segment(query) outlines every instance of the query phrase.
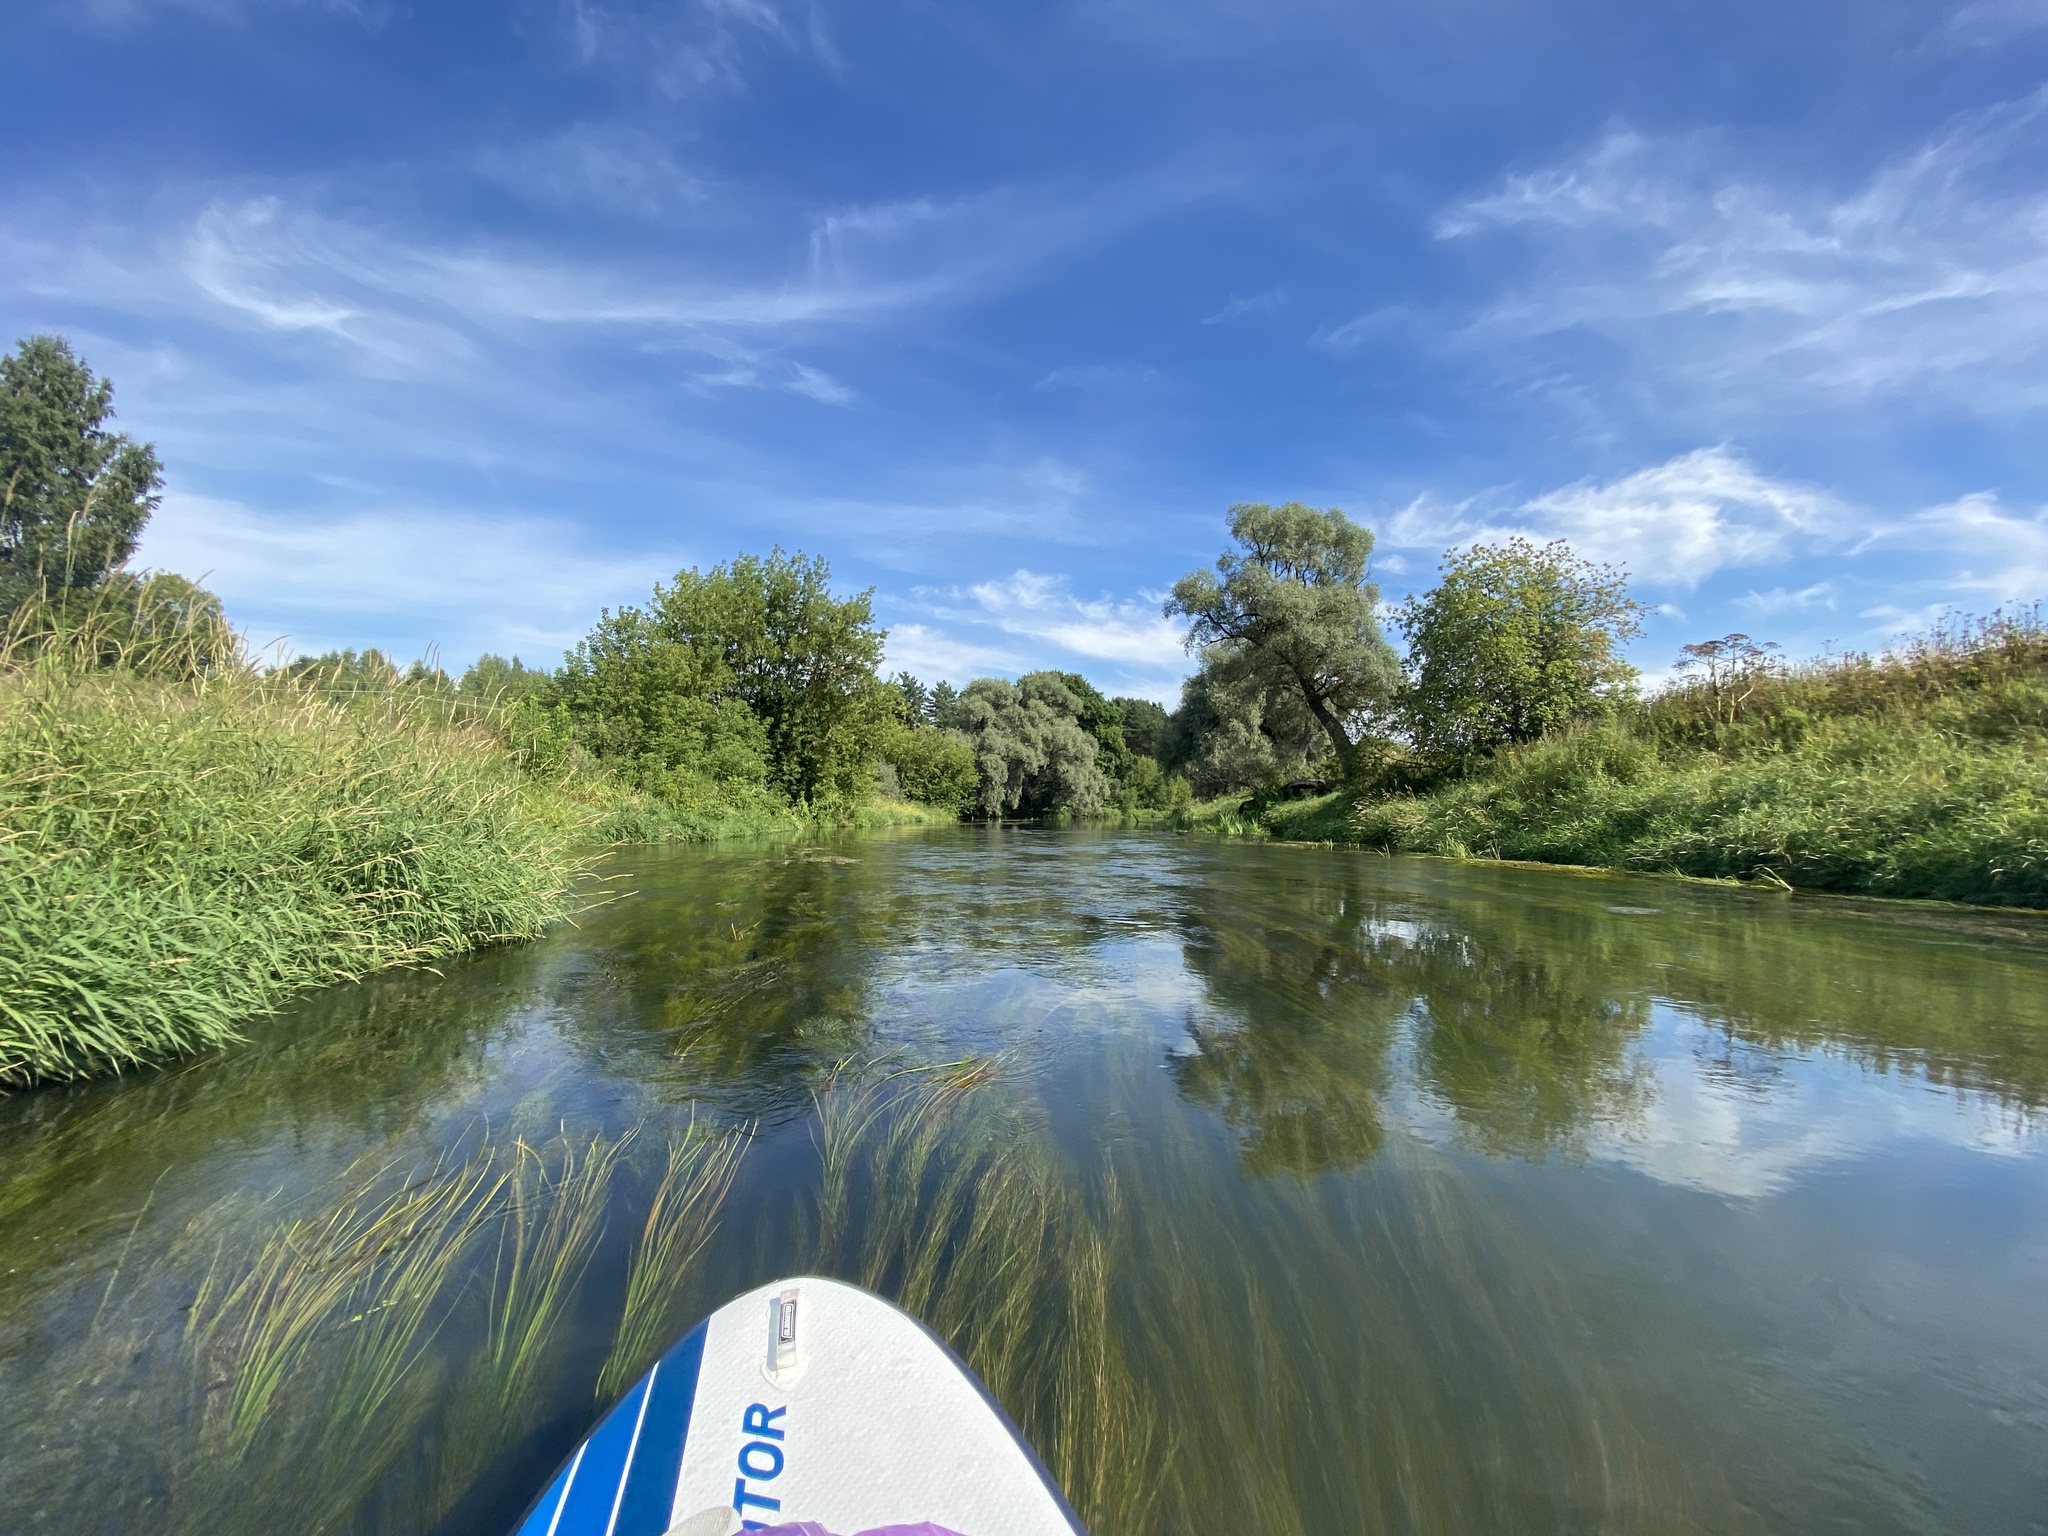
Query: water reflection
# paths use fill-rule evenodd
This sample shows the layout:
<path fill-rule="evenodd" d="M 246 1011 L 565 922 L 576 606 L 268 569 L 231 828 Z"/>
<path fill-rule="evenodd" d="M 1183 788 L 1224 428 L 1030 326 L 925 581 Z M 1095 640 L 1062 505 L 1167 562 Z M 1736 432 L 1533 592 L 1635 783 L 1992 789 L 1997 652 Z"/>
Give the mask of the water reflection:
<path fill-rule="evenodd" d="M 596 1410 L 602 1384 L 691 1315 L 770 1275 L 812 1266 L 882 1287 L 931 1315 L 1023 1417 L 1104 1535 L 1355 1530 L 2015 1529 L 2048 1503 L 2048 1459 L 2038 1456 L 2048 1331 L 2033 1234 L 2048 1228 L 2048 945 L 2033 920 L 1779 898 L 1732 890 L 1141 836 L 977 830 L 809 847 L 639 851 L 614 862 L 624 898 L 541 944 L 308 998 L 219 1060 L 0 1102 L 0 1505 L 33 1527 L 139 1532 L 269 1527 L 489 1536 Z M 289 1432 L 235 1441 L 260 1496 L 223 1513 L 199 1466 L 246 1355 L 216 1323 L 202 1361 L 188 1320 L 218 1317 L 208 1277 L 259 1275 L 290 1231 L 343 1231 L 457 1168 L 489 1183 L 529 1167 L 536 1235 L 559 1219 L 572 1275 L 509 1420 L 485 1322 L 504 1236 L 487 1222 L 440 1253 L 445 1323 L 407 1369 L 402 1434 L 356 1461 L 316 1519 L 301 1507 L 348 1360 L 319 1322 L 298 1336 Z M 714 1240 L 664 1223 L 681 1145 L 735 1147 Z M 562 1194 L 603 1154 L 575 1212 Z"/>
<path fill-rule="evenodd" d="M 1227 925 L 1205 910 L 1182 914 L 1185 965 L 1205 991 L 1165 1062 L 1187 1100 L 1215 1111 L 1239 1137 L 1246 1171 L 1304 1176 L 1364 1162 L 1382 1146 L 1390 1091 L 1427 1101 L 1408 1118 L 1449 1126 L 1484 1153 L 1533 1159 L 1601 1150 L 1698 1188 L 1763 1194 L 1793 1169 L 1890 1134 L 1899 1118 L 1868 1103 L 1843 1112 L 1856 1131 L 1831 1126 L 1823 1094 L 1806 1077 L 1788 1078 L 1788 1064 L 1812 1052 L 1966 1091 L 1995 1107 L 1971 1139 L 2030 1138 L 2042 1114 L 2048 1053 L 2039 930 L 2028 920 L 1842 905 L 1796 908 L 1780 899 L 1671 887 L 1661 907 L 1614 903 L 1604 883 L 1503 871 L 1499 883 L 1552 882 L 1533 902 L 1508 889 L 1450 889 L 1442 871 L 1388 870 L 1359 861 L 1326 865 L 1323 879 L 1234 892 Z M 1647 1038 L 1659 1010 L 1686 1037 Z M 1803 1127 L 1799 1135 L 1772 1137 L 1759 1128 L 1772 1118 Z M 1692 1148 L 1690 1158 L 1647 1155 L 1648 1147 Z M 1768 1154 L 1743 1150 L 1759 1136 L 1775 1145 Z"/>

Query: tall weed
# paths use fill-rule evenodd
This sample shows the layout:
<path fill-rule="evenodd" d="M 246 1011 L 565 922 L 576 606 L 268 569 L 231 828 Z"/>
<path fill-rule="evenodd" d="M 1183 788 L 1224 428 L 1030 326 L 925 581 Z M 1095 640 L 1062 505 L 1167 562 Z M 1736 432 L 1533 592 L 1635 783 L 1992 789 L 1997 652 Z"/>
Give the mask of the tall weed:
<path fill-rule="evenodd" d="M 426 965 L 495 941 L 532 936 L 561 915 L 577 867 L 570 850 L 585 833 L 575 817 L 534 815 L 517 765 L 488 731 L 395 693 L 373 706 L 343 704 L 257 672 L 239 652 L 185 650 L 159 634 L 149 655 L 120 650 L 118 625 L 102 616 L 62 629 L 16 630 L 0 653 L 0 1088 L 120 1069 L 215 1046 L 298 990 L 398 965 Z"/>

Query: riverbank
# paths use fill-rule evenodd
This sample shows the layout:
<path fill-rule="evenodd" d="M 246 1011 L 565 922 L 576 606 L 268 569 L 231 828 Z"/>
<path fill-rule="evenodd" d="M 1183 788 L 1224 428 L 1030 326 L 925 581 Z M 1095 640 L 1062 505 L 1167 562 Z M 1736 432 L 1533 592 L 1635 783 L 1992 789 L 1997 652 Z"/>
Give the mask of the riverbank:
<path fill-rule="evenodd" d="M 1468 771 L 1393 790 L 1374 784 L 1294 803 L 1212 802 L 1187 819 L 1190 828 L 1408 852 L 1756 880 L 1815 890 L 1998 906 L 2048 907 L 2048 637 L 2036 618 L 1999 620 L 1922 639 L 1897 654 L 1836 660 L 1668 690 L 1608 726 L 1583 728 L 1517 748 Z"/>
<path fill-rule="evenodd" d="M 398 698 L 379 708 L 346 708 L 236 668 L 192 682 L 42 663 L 0 673 L 0 1010 L 0 1085 L 15 1087 L 135 1066 L 216 1046 L 297 991 L 398 965 L 425 966 L 485 944 L 533 936 L 563 914 L 589 812 L 559 791 L 533 796 L 509 753 L 477 726 L 436 718 Z"/>
<path fill-rule="evenodd" d="M 297 992 L 397 966 L 425 967 L 486 945 L 531 938 L 569 913 L 598 844 L 812 833 L 821 820 L 784 807 L 671 806 L 587 764 L 536 775 L 485 710 L 459 710 L 429 689 L 339 698 L 255 670 L 217 636 L 146 665 L 108 664 L 97 648 L 49 638 L 0 658 L 0 1091 L 157 1063 L 220 1045 Z M 880 826 L 954 819 L 928 807 L 877 799 L 830 818 L 831 825 Z"/>

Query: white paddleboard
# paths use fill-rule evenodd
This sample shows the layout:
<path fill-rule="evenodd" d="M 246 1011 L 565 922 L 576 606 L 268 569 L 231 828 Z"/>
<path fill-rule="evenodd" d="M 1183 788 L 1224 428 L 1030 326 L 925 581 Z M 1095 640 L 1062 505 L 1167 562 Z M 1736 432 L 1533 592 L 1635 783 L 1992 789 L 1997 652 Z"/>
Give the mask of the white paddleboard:
<path fill-rule="evenodd" d="M 520 1536 L 716 1536 L 811 1521 L 836 1536 L 926 1522 L 962 1536 L 1086 1536 L 1032 1449 L 965 1364 L 917 1320 L 864 1289 L 806 1276 L 762 1287 L 720 1308 L 666 1353 L 585 1438 L 516 1529 Z"/>

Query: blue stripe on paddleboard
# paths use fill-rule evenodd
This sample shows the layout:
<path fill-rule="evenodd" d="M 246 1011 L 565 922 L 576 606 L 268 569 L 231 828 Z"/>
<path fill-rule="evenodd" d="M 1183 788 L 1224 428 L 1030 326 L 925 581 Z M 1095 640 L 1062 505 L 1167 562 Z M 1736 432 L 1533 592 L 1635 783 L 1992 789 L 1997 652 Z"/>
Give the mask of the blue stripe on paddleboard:
<path fill-rule="evenodd" d="M 567 1486 L 554 1523 L 554 1536 L 605 1536 L 640 1418 L 640 1409 L 649 1384 L 644 1377 L 599 1424 L 582 1446 L 580 1474 Z"/>
<path fill-rule="evenodd" d="M 661 1536 L 668 1530 L 706 1337 L 706 1325 L 701 1324 L 659 1361 L 640 1427 L 638 1446 L 619 1504 L 611 1536 Z"/>
<path fill-rule="evenodd" d="M 555 1527 L 565 1492 L 574 1481 L 580 1468 L 582 1449 L 579 1445 L 577 1452 L 558 1474 L 540 1499 L 536 1503 L 518 1529 L 516 1536 L 556 1536 Z"/>

